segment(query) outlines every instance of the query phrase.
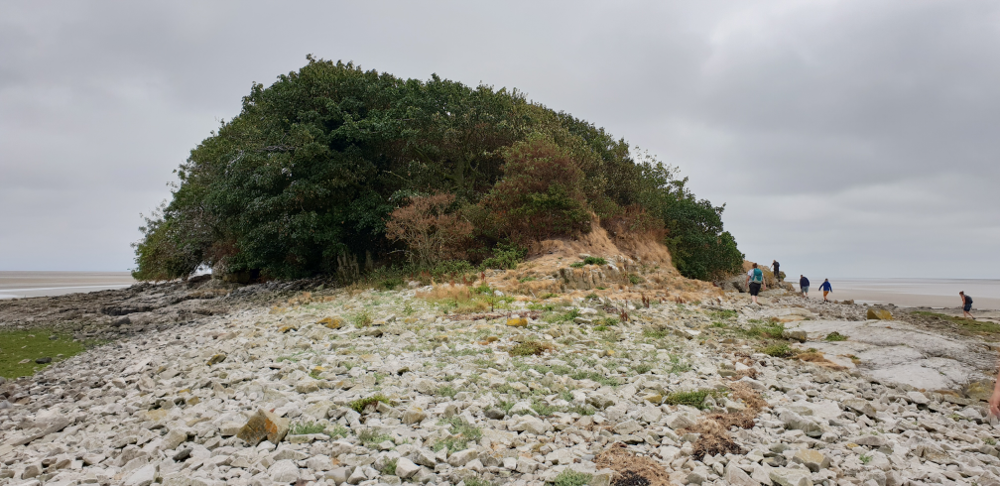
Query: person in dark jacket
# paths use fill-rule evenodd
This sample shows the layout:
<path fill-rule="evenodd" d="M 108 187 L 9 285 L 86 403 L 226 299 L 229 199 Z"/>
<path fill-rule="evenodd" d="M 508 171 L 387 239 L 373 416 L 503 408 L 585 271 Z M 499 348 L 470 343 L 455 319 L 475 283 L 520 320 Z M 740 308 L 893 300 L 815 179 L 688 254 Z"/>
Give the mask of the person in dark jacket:
<path fill-rule="evenodd" d="M 808 298 L 808 293 L 810 282 L 807 278 L 800 274 L 800 285 L 801 295 Z"/>
<path fill-rule="evenodd" d="M 819 290 L 823 292 L 823 297 L 825 302 L 828 301 L 827 295 L 832 291 L 832 287 L 828 280 L 829 279 L 825 279 L 823 283 L 820 285 Z"/>
<path fill-rule="evenodd" d="M 780 263 L 775 260 L 773 260 L 772 266 L 775 280 L 779 282 L 783 280 L 780 276 Z"/>
<path fill-rule="evenodd" d="M 966 317 L 975 320 L 974 316 L 970 313 L 973 301 L 972 302 L 972 298 L 964 294 L 964 291 L 960 291 L 959 294 L 962 299 L 963 307 L 963 317 Z"/>

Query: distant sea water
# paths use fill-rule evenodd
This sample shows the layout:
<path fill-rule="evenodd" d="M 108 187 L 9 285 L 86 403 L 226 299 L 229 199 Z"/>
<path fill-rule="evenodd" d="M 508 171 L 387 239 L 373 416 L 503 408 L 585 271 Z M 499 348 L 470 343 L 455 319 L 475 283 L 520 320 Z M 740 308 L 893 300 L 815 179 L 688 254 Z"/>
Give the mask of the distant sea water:
<path fill-rule="evenodd" d="M 957 292 L 963 291 L 974 300 L 973 309 L 1000 309 L 1000 280 L 984 279 L 912 279 L 908 278 L 888 279 L 840 279 L 830 278 L 833 291 L 828 298 L 839 300 L 853 299 L 858 303 L 881 304 L 894 304 L 901 307 L 918 307 L 953 308 L 960 307 L 962 302 Z M 811 278 L 810 298 L 822 299 L 822 293 L 817 290 L 819 286 L 824 280 L 820 278 Z M 798 279 L 785 279 L 794 284 L 798 291 Z"/>
<path fill-rule="evenodd" d="M 73 293 L 81 293 L 129 287 L 136 282 L 128 272 L 40 272 L 18 271 L 0 271 L 0 299 L 61 295 Z"/>

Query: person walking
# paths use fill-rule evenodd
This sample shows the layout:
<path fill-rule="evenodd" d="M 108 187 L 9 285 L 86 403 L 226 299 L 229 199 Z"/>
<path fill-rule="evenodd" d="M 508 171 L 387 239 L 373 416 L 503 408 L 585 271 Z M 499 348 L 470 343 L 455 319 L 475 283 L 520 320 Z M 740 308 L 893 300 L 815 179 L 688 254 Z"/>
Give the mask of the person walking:
<path fill-rule="evenodd" d="M 782 279 L 780 275 L 780 263 L 773 259 L 772 266 L 775 280 L 778 282 L 782 281 Z"/>
<path fill-rule="evenodd" d="M 800 275 L 800 284 L 801 296 L 808 298 L 808 293 L 810 282 L 804 275 Z"/>
<path fill-rule="evenodd" d="M 746 283 L 749 289 L 753 304 L 759 305 L 758 299 L 758 295 L 762 287 L 766 290 L 766 283 L 765 285 L 762 271 L 755 262 L 753 263 L 753 267 L 747 274 Z"/>
<path fill-rule="evenodd" d="M 963 305 L 963 317 L 966 317 L 975 320 L 974 316 L 970 312 L 973 301 L 971 297 L 964 294 L 964 291 L 960 291 L 959 294 L 962 299 Z"/>
<path fill-rule="evenodd" d="M 832 292 L 832 287 L 828 280 L 829 279 L 825 279 L 823 283 L 821 284 L 819 288 L 823 293 L 824 302 L 829 302 L 827 297 L 830 292 Z"/>

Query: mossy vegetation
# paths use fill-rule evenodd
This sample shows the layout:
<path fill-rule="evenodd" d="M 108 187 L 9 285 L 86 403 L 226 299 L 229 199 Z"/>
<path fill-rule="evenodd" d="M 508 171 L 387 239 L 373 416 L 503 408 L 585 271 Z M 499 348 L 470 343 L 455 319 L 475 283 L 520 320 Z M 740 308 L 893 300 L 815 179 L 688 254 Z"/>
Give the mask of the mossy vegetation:
<path fill-rule="evenodd" d="M 912 311 L 912 315 L 919 316 L 934 321 L 944 321 L 956 325 L 959 329 L 968 333 L 973 334 L 990 337 L 995 339 L 1000 338 L 1000 325 L 992 322 L 969 319 L 961 317 L 926 311 Z"/>
<path fill-rule="evenodd" d="M 570 469 L 566 469 L 557 476 L 554 481 L 554 486 L 584 486 L 590 483 L 593 475 L 581 472 L 577 472 Z"/>
<path fill-rule="evenodd" d="M 454 416 L 440 421 L 439 425 L 449 425 L 449 431 L 451 435 L 435 442 L 432 448 L 435 452 L 447 448 L 450 453 L 465 449 L 468 442 L 479 442 L 482 437 L 481 429 L 470 424 L 460 417 Z"/>
<path fill-rule="evenodd" d="M 81 353 L 87 349 L 88 345 L 92 346 L 99 343 L 83 343 L 74 341 L 70 335 L 62 333 L 54 333 L 48 329 L 36 329 L 28 331 L 15 330 L 5 331 L 0 331 L 0 376 L 11 379 L 23 376 L 30 376 L 45 367 Z M 51 362 L 39 363 L 35 360 L 43 360 L 50 357 Z"/>
<path fill-rule="evenodd" d="M 349 404 L 350 408 L 356 412 L 362 413 L 370 407 L 374 409 L 379 402 L 389 404 L 389 399 L 380 393 L 376 393 L 376 394 L 353 401 Z"/>
<path fill-rule="evenodd" d="M 824 339 L 824 340 L 832 342 L 846 341 L 847 337 L 835 331 L 828 334 Z"/>
<path fill-rule="evenodd" d="M 701 389 L 689 391 L 679 391 L 671 393 L 665 398 L 665 403 L 672 405 L 685 405 L 701 409 L 706 408 L 705 399 L 710 396 L 721 396 L 722 393 L 718 390 L 705 388 L 707 389 Z"/>

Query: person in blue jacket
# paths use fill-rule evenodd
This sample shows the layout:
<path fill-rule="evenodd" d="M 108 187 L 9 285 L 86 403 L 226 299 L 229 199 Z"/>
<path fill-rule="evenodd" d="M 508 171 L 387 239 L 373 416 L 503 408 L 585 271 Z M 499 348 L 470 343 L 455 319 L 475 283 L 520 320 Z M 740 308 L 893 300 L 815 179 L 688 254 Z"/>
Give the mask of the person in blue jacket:
<path fill-rule="evenodd" d="M 810 282 L 807 278 L 800 274 L 800 288 L 802 296 L 808 297 L 808 293 Z"/>
<path fill-rule="evenodd" d="M 832 291 L 832 287 L 828 280 L 829 279 L 825 279 L 823 283 L 821 284 L 819 288 L 823 293 L 824 302 L 828 301 L 827 295 Z"/>

